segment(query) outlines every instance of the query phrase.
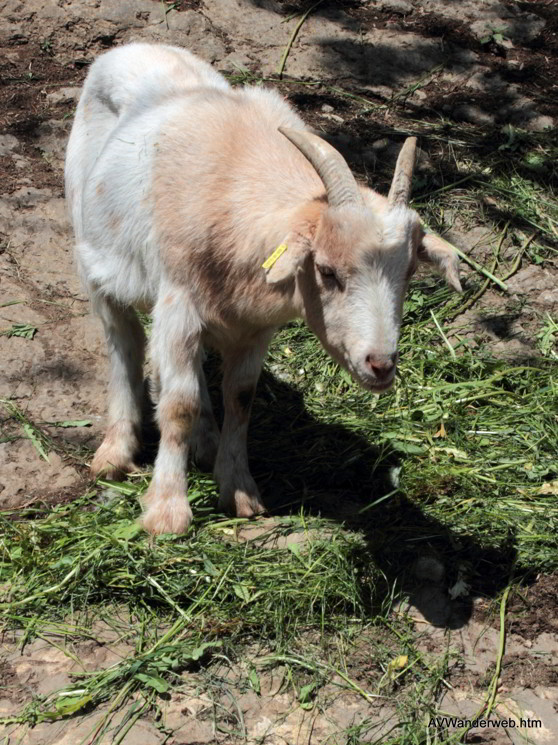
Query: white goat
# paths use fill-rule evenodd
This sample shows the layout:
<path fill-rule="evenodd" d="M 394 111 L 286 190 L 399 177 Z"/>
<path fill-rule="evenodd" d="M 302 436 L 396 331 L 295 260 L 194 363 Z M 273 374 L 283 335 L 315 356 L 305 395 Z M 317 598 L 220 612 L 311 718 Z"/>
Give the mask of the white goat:
<path fill-rule="evenodd" d="M 158 392 L 157 417 L 161 438 L 152 481 L 145 497 L 143 526 L 152 533 L 183 532 L 193 518 L 186 496 L 188 443 L 199 460 L 212 466 L 220 488 L 220 507 L 244 517 L 263 511 L 259 492 L 247 466 L 246 434 L 253 395 L 269 342 L 277 327 L 295 317 L 303 317 L 329 353 L 362 385 L 374 392 L 387 390 L 394 380 L 403 297 L 418 260 L 435 263 L 455 289 L 460 290 L 456 254 L 439 239 L 422 231 L 417 213 L 407 208 L 415 153 L 415 138 L 409 138 L 401 150 L 388 199 L 357 183 L 341 155 L 309 129 L 277 93 L 259 88 L 232 89 L 212 68 L 183 49 L 137 43 L 111 50 L 92 65 L 79 103 L 66 155 L 66 190 L 75 232 L 78 267 L 104 326 L 110 356 L 109 427 L 91 465 L 94 474 L 114 475 L 133 469 L 141 422 L 144 334 L 134 309 L 147 309 L 154 315 L 150 350 Z M 211 407 L 201 363 L 204 345 L 218 349 L 223 359 L 224 424 L 219 434 Z"/>

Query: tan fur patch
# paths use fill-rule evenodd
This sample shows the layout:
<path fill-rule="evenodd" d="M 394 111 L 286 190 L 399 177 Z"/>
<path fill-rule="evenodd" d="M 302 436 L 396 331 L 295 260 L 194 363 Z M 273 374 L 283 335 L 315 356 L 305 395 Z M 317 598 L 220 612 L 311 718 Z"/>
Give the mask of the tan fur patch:
<path fill-rule="evenodd" d="M 166 446 L 179 448 L 184 447 L 190 435 L 199 412 L 199 406 L 193 401 L 188 401 L 181 399 L 170 399 L 160 405 L 158 413 L 158 417 L 161 430 L 161 437 Z"/>
<path fill-rule="evenodd" d="M 303 235 L 308 237 L 313 240 L 315 237 L 321 220 L 327 209 L 327 197 L 325 194 L 302 205 L 300 209 L 296 212 L 294 220 L 296 227 L 296 231 Z"/>
<path fill-rule="evenodd" d="M 189 159 L 194 169 L 185 169 L 177 153 L 189 153 L 198 134 L 185 126 L 192 113 L 169 124 L 160 140 L 156 155 L 153 192 L 154 210 L 161 256 L 173 281 L 192 290 L 196 308 L 206 327 L 226 332 L 223 336 L 242 335 L 244 330 L 279 325 L 297 315 L 292 303 L 293 288 L 267 286 L 261 264 L 298 223 L 304 231 L 315 226 L 315 218 L 327 205 L 322 201 L 309 207 L 310 215 L 299 214 L 299 206 L 323 194 L 322 182 L 305 160 L 277 130 L 285 110 L 281 102 L 264 108 L 232 92 L 228 94 L 219 93 L 218 101 L 208 93 L 206 101 L 199 95 L 195 105 L 208 124 L 197 160 Z M 274 105 L 281 109 L 275 116 Z M 218 169 L 210 165 L 218 160 Z M 289 161 L 295 160 L 294 172 Z"/>
<path fill-rule="evenodd" d="M 324 212 L 320 221 L 315 239 L 315 251 L 316 261 L 331 266 L 342 280 L 346 278 L 347 274 L 359 264 L 360 254 L 364 251 L 369 252 L 375 248 L 381 249 L 381 219 L 374 213 L 367 210 L 359 213 L 353 207 L 345 207 L 337 210 Z"/>

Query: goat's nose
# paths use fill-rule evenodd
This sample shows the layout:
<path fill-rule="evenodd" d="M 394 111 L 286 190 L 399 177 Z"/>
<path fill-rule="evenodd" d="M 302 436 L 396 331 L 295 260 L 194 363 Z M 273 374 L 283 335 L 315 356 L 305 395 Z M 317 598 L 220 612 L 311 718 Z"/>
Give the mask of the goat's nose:
<path fill-rule="evenodd" d="M 377 379 L 381 381 L 386 380 L 393 374 L 396 366 L 397 358 L 397 353 L 389 354 L 375 354 L 371 353 L 366 356 L 366 365 L 374 374 Z"/>

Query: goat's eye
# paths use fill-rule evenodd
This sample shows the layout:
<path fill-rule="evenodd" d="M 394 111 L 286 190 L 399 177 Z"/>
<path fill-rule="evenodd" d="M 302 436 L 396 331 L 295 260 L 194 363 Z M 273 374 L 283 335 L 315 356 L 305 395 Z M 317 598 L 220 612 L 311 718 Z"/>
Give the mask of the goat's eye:
<path fill-rule="evenodd" d="M 316 264 L 316 267 L 322 278 L 327 286 L 335 286 L 340 289 L 342 289 L 342 285 L 335 271 L 330 267 L 326 265 Z"/>
<path fill-rule="evenodd" d="M 333 269 L 332 268 L 325 265 L 316 265 L 318 270 L 322 276 L 327 277 L 335 277 L 335 273 Z"/>

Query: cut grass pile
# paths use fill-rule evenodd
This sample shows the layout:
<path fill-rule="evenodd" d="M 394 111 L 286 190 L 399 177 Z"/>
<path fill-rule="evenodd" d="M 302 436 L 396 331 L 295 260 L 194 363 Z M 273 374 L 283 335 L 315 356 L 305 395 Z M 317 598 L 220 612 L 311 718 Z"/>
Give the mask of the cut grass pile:
<path fill-rule="evenodd" d="M 295 543 L 282 549 L 237 540 L 235 531 L 238 521 L 202 517 L 189 540 L 168 535 L 153 544 L 134 522 L 138 505 L 129 497 L 142 492 L 142 485 L 117 485 L 102 502 L 91 495 L 54 509 L 49 518 L 19 523 L 5 522 L 3 545 L 10 546 L 8 582 L 2 585 L 4 619 L 25 628 L 28 638 L 44 626 L 56 625 L 59 634 L 77 635 L 75 618 L 94 617 L 97 612 L 105 613 L 107 605 L 126 606 L 138 636 L 136 655 L 106 672 L 86 676 L 74 687 L 80 691 L 78 699 L 57 698 L 57 711 L 32 705 L 24 716 L 35 722 L 74 712 L 81 706 L 96 704 L 116 694 L 124 699 L 142 686 L 165 693 L 178 672 L 216 648 L 257 637 L 274 639 L 277 651 L 285 651 L 295 636 L 311 628 L 331 629 L 364 612 L 364 598 L 370 595 L 371 579 L 361 580 L 362 557 L 360 537 L 338 533 L 320 536 L 316 521 L 309 536 L 302 519 L 285 520 L 282 527 L 265 533 L 266 542 L 277 538 L 277 532 L 300 532 L 307 534 L 304 551 Z M 201 495 L 204 479 L 195 479 L 190 495 L 199 515 L 212 512 Z"/>

